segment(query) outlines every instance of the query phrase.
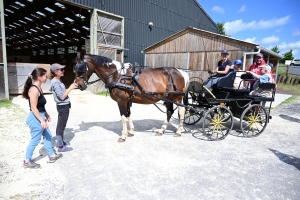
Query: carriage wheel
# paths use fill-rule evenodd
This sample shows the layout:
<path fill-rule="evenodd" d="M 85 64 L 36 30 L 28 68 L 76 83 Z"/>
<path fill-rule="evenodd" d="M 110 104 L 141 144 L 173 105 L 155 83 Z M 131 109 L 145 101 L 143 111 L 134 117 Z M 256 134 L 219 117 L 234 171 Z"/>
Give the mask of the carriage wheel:
<path fill-rule="evenodd" d="M 225 122 L 229 120 L 231 117 L 232 116 L 228 113 L 225 113 L 224 120 Z M 226 108 L 230 109 L 230 107 L 225 104 Z M 220 108 L 222 112 L 222 110 L 224 108 Z"/>
<path fill-rule="evenodd" d="M 205 113 L 203 123 L 203 132 L 206 137 L 210 140 L 221 140 L 225 138 L 230 132 L 233 126 L 233 116 L 231 112 L 227 107 L 218 105 L 220 106 L 215 106 L 211 108 Z"/>
<path fill-rule="evenodd" d="M 189 85 L 188 89 L 186 92 L 183 100 L 184 104 L 184 105 L 188 105 L 194 107 L 199 107 L 199 103 L 201 98 L 202 98 L 202 86 L 199 82 L 195 81 L 193 81 L 189 83 Z M 192 125 L 196 123 L 201 119 L 203 115 L 196 112 L 195 111 L 186 109 L 185 115 L 184 118 L 184 124 L 188 125 Z"/>
<path fill-rule="evenodd" d="M 258 104 L 254 104 L 256 105 L 252 105 L 246 109 L 244 111 L 241 116 L 240 121 L 240 128 L 245 138 L 246 137 L 254 137 L 259 135 L 263 132 L 267 125 L 268 121 L 268 115 L 265 108 Z"/>
<path fill-rule="evenodd" d="M 200 114 L 199 113 L 189 109 L 186 109 L 184 117 L 184 124 L 188 125 L 192 125 L 197 123 L 202 117 L 204 115 Z"/>

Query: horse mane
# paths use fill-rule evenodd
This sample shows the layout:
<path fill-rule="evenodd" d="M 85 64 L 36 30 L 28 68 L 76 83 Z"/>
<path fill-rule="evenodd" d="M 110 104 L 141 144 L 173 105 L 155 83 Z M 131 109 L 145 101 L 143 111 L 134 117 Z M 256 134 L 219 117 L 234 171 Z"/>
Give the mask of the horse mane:
<path fill-rule="evenodd" d="M 99 55 L 85 54 L 90 57 L 92 61 L 94 61 L 96 63 L 100 64 L 104 64 L 111 63 L 112 61 L 112 59 L 102 56 Z"/>

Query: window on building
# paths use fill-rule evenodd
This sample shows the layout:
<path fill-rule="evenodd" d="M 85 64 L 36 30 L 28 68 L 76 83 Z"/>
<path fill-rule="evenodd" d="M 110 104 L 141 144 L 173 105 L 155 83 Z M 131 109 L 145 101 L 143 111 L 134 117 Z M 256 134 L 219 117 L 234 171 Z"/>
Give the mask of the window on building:
<path fill-rule="evenodd" d="M 48 55 L 54 55 L 54 49 L 48 49 Z"/>
<path fill-rule="evenodd" d="M 57 48 L 57 54 L 65 54 L 65 48 Z"/>

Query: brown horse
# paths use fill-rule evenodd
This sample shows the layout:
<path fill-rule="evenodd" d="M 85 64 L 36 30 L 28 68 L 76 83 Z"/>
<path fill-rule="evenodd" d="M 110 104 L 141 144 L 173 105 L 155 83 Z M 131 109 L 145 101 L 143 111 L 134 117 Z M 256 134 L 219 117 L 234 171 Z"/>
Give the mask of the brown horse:
<path fill-rule="evenodd" d="M 88 81 L 91 75 L 94 73 L 105 83 L 105 85 L 109 90 L 111 98 L 117 102 L 120 112 L 123 129 L 121 138 L 118 139 L 118 142 L 124 142 L 127 137 L 133 137 L 134 126 L 132 122 L 130 108 L 132 103 L 147 104 L 151 104 L 163 100 L 167 110 L 167 118 L 161 128 L 156 132 L 156 136 L 161 136 L 166 129 L 169 121 L 174 111 L 173 107 L 173 103 L 181 105 L 186 87 L 188 83 L 188 73 L 173 67 L 161 67 L 157 68 L 143 67 L 134 67 L 129 63 L 123 64 L 105 57 L 94 55 L 84 55 L 84 59 L 77 59 L 77 63 L 74 68 L 76 75 L 75 81 L 78 85 L 79 89 L 84 90 L 87 88 Z M 186 107 L 178 106 L 178 111 L 180 119 L 178 128 L 173 137 L 180 137 L 183 130 L 183 120 Z M 127 129 L 127 120 L 129 124 L 129 132 Z"/>

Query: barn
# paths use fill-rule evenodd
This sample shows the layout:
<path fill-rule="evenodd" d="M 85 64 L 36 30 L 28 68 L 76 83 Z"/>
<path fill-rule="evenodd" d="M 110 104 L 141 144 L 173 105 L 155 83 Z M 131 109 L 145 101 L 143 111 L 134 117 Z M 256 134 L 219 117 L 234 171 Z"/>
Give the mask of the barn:
<path fill-rule="evenodd" d="M 9 94 L 19 94 L 29 72 L 36 67 L 42 67 L 49 69 L 50 64 L 57 62 L 66 66 L 66 75 L 63 80 L 68 88 L 74 77 L 72 72 L 73 64 L 77 51 L 84 51 L 88 53 L 104 55 L 121 62 L 144 63 L 143 49 L 168 37 L 189 26 L 215 33 L 219 32 L 217 26 L 196 0 L 128 0 L 124 1 L 116 0 L 49 0 L 45 1 L 35 0 L 0 0 L 1 24 L 0 75 L 0 99 L 9 99 Z M 100 91 L 101 83 L 92 85 L 89 89 L 94 92 Z M 46 87 L 43 91 L 49 91 Z"/>
<path fill-rule="evenodd" d="M 246 70 L 253 62 L 254 55 L 260 52 L 264 55 L 264 60 L 271 63 L 275 66 L 272 70 L 273 74 L 277 74 L 277 66 L 279 66 L 279 60 L 283 57 L 257 44 L 247 42 L 208 31 L 199 29 L 194 27 L 187 27 L 179 32 L 156 43 L 148 47 L 143 50 L 144 56 L 144 66 L 173 66 L 184 69 L 189 72 L 189 77 L 199 77 L 206 81 L 209 75 L 206 71 L 218 68 L 217 67 L 217 63 L 221 58 L 221 51 L 225 49 L 229 51 L 229 58 L 232 62 L 237 59 L 241 59 L 243 62 L 243 70 Z"/>

